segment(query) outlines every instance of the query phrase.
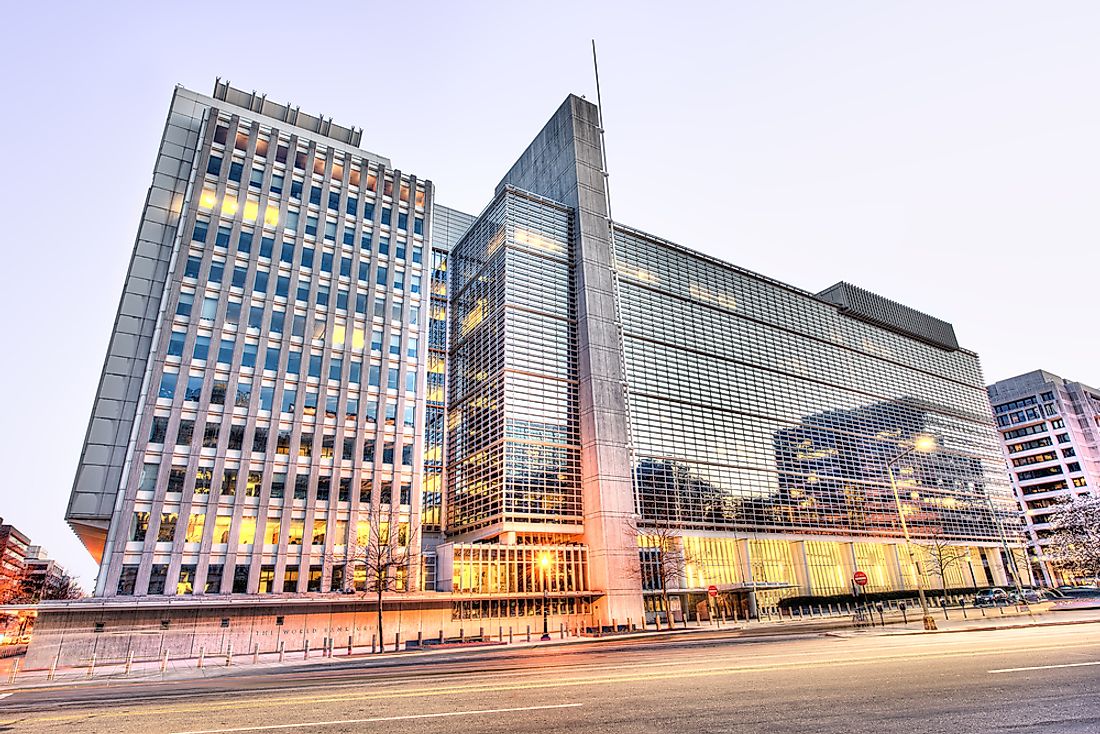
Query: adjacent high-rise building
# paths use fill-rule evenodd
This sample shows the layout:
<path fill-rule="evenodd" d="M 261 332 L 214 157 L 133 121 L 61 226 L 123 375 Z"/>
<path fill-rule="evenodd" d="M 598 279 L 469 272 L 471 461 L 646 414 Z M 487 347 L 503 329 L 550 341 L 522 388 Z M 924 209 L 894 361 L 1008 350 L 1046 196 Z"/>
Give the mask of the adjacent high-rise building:
<path fill-rule="evenodd" d="M 323 592 L 366 581 L 347 577 L 344 558 L 373 532 L 415 538 L 409 529 L 420 525 L 428 356 L 430 229 L 434 195 L 431 182 L 393 168 L 389 160 L 359 148 L 360 132 L 218 83 L 213 98 L 176 88 L 67 514 L 69 521 L 102 565 L 95 589 L 98 596 Z M 396 585 L 418 584 L 415 566 Z M 438 525 L 438 509 L 430 508 L 430 520 Z"/>
<path fill-rule="evenodd" d="M 371 587 L 355 548 L 382 535 L 407 550 L 408 563 L 390 571 L 392 585 L 430 625 L 544 614 L 586 624 L 650 620 L 664 603 L 657 567 L 672 555 L 683 561 L 680 574 L 667 585 L 677 614 L 704 610 L 707 586 L 718 586 L 722 604 L 747 612 L 790 596 L 847 594 L 855 571 L 864 571 L 875 591 L 914 589 L 920 581 L 952 588 L 1006 584 L 1016 574 L 1021 543 L 977 356 L 957 345 L 951 325 L 844 283 L 814 295 L 612 221 L 598 108 L 570 95 L 501 181 L 487 207 L 476 217 L 437 205 L 433 184 L 360 147 L 360 132 L 218 83 L 212 97 L 177 87 L 66 516 L 101 564 L 97 597 L 142 597 L 145 609 L 255 609 L 248 625 L 284 624 L 309 600 L 328 605 L 329 622 L 374 602 L 338 592 Z M 940 543 L 964 549 L 938 580 L 931 575 L 930 549 Z M 910 451 L 928 433 L 939 442 L 934 454 Z M 920 548 L 904 545 L 899 514 Z"/>
<path fill-rule="evenodd" d="M 1056 585 L 1068 580 L 1050 562 L 1044 550 L 1052 531 L 1051 519 L 1059 502 L 1077 495 L 1100 496 L 1100 390 L 1041 370 L 1037 370 L 996 382 L 987 388 L 994 411 L 1002 448 L 1014 489 L 1024 514 L 1029 545 L 1036 573 L 1048 585 Z"/>

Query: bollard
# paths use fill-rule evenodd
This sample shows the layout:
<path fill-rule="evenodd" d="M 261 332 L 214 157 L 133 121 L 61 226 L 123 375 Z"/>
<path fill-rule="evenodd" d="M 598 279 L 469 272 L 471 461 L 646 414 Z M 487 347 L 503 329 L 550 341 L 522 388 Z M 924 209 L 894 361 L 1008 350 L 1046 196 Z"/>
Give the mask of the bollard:
<path fill-rule="evenodd" d="M 260 648 L 259 643 L 256 643 L 254 647 L 253 656 L 253 665 L 258 664 L 259 660 Z"/>
<path fill-rule="evenodd" d="M 131 649 L 128 654 L 124 670 L 124 675 L 127 676 L 131 673 L 133 664 L 133 652 Z"/>
<path fill-rule="evenodd" d="M 628 632 L 634 632 L 634 627 L 632 622 L 632 618 L 627 617 L 627 628 Z"/>
<path fill-rule="evenodd" d="M 308 659 L 310 654 L 310 646 L 308 638 L 304 645 L 304 659 Z"/>
<path fill-rule="evenodd" d="M 371 642 L 371 653 L 374 654 L 377 652 L 376 648 L 377 644 L 376 641 L 377 635 L 372 633 Z"/>
<path fill-rule="evenodd" d="M 459 632 L 460 641 L 461 643 L 465 643 L 466 639 L 464 628 L 460 628 L 460 634 Z"/>
<path fill-rule="evenodd" d="M 513 629 L 510 625 L 509 629 L 508 638 L 508 642 L 509 644 L 513 644 Z"/>
<path fill-rule="evenodd" d="M 529 643 L 531 640 L 530 625 L 528 624 L 526 628 L 526 641 Z"/>
<path fill-rule="evenodd" d="M 503 643 L 503 628 L 502 626 L 498 626 L 498 642 Z"/>
<path fill-rule="evenodd" d="M 484 641 L 484 627 L 482 626 L 483 627 L 479 627 L 479 631 L 478 636 L 479 641 Z"/>
<path fill-rule="evenodd" d="M 90 665 L 87 672 L 87 677 L 92 679 L 94 672 L 96 665 L 96 661 L 97 657 L 95 653 L 93 653 Z"/>
<path fill-rule="evenodd" d="M 417 638 L 417 645 L 419 649 L 422 646 L 423 642 L 423 637 L 422 630 L 418 629 Z"/>
<path fill-rule="evenodd" d="M 559 639 L 564 639 L 565 635 L 565 630 L 564 625 L 563 623 L 559 623 Z"/>
<path fill-rule="evenodd" d="M 8 681 L 9 685 L 14 684 L 19 671 L 21 660 L 15 659 L 9 677 Z"/>
<path fill-rule="evenodd" d="M 394 651 L 395 653 L 400 651 L 400 632 L 395 633 Z"/>
<path fill-rule="evenodd" d="M 233 649 L 232 641 L 227 646 L 226 656 L 226 660 L 225 664 L 227 668 L 232 665 Z"/>
<path fill-rule="evenodd" d="M 347 645 L 347 655 L 352 655 L 353 647 L 353 639 L 351 635 L 349 635 Z"/>
<path fill-rule="evenodd" d="M 618 632 L 617 620 L 614 618 L 612 618 L 612 632 L 613 634 Z"/>
<path fill-rule="evenodd" d="M 443 644 L 444 642 L 444 632 L 442 628 L 441 630 L 440 628 L 438 637 L 439 643 L 439 644 Z"/>
<path fill-rule="evenodd" d="M 278 659 L 280 663 L 284 662 L 285 658 L 285 642 L 281 640 L 278 644 Z"/>
<path fill-rule="evenodd" d="M 204 667 L 205 651 L 205 647 L 200 647 L 200 651 L 199 656 L 197 663 L 197 668 L 201 669 Z"/>
<path fill-rule="evenodd" d="M 162 655 L 160 670 L 162 674 L 166 673 L 168 665 L 169 657 L 169 652 L 166 648 Z"/>

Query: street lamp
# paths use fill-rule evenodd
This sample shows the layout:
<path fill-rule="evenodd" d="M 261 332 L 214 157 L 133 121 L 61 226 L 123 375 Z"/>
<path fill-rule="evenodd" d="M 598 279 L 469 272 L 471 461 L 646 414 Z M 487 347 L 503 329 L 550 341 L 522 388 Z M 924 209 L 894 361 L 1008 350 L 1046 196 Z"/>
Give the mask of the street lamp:
<path fill-rule="evenodd" d="M 543 603 L 543 633 L 541 639 L 543 641 L 549 641 L 550 639 L 548 624 L 548 597 L 547 574 L 551 561 L 550 557 L 548 553 L 544 553 L 540 555 L 539 563 L 542 575 Z"/>
<path fill-rule="evenodd" d="M 923 566 L 917 562 L 912 542 L 903 510 L 897 485 L 893 470 L 893 466 L 906 457 L 916 452 L 923 453 L 930 453 L 938 447 L 934 436 L 923 434 L 917 436 L 911 446 L 897 456 L 885 463 L 899 518 L 911 564 L 916 568 L 918 592 L 922 611 L 924 630 L 937 630 L 935 621 L 929 612 L 924 586 L 924 576 Z"/>

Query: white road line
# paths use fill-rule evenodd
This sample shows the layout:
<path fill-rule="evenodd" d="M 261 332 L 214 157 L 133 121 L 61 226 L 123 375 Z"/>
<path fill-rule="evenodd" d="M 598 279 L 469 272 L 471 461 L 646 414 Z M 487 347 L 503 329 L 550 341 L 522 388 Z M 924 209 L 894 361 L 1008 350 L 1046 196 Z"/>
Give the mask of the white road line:
<path fill-rule="evenodd" d="M 15 694 L 11 693 L 6 693 L 4 694 L 0 694 L 0 700 L 4 699 L 13 695 Z"/>
<path fill-rule="evenodd" d="M 987 672 L 993 674 L 1017 672 L 1078 667 L 1100 665 L 1100 661 L 1087 662 L 1038 666 L 1012 668 L 991 670 Z"/>
<path fill-rule="evenodd" d="M 179 732 L 172 734 L 227 734 L 233 732 L 265 731 L 350 724 L 373 723 L 435 718 L 530 711 L 559 709 L 581 707 L 583 703 L 568 703 L 563 704 L 522 707 L 459 711 L 369 718 L 363 719 L 300 722 L 289 724 L 265 725 L 233 728 Z"/>

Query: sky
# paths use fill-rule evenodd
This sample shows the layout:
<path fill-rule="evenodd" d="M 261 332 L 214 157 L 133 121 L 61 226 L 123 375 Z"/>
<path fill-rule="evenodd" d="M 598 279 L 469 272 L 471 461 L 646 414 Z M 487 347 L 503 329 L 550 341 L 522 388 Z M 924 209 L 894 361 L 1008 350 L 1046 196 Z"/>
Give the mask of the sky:
<path fill-rule="evenodd" d="M 216 77 L 363 129 L 363 147 L 436 184 L 438 202 L 476 214 L 516 157 L 570 91 L 595 100 L 590 39 L 597 40 L 613 208 L 619 221 L 814 292 L 843 279 L 951 322 L 964 346 L 979 353 L 989 382 L 1039 368 L 1100 385 L 1100 346 L 1096 326 L 1100 184 L 1100 4 L 1093 2 L 675 2 L 501 2 L 205 3 L 16 3 L 0 28 L 0 139 L 5 140 L 0 175 L 2 357 L 0 379 L 8 394 L 0 428 L 8 468 L 0 489 L 0 516 L 26 532 L 90 587 L 96 568 L 63 519 L 123 281 L 174 84 L 210 94 Z"/>

